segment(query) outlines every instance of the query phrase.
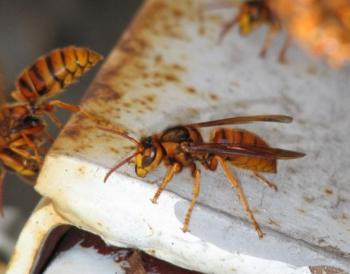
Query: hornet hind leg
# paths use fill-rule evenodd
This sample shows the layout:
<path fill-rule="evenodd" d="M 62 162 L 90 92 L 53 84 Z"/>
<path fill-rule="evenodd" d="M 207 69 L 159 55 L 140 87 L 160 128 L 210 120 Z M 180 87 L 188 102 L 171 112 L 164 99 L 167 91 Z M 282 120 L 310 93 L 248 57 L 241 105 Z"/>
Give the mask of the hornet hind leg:
<path fill-rule="evenodd" d="M 261 238 L 265 235 L 264 234 L 261 229 L 255 218 L 253 213 L 250 208 L 246 197 L 241 186 L 238 181 L 230 170 L 226 163 L 224 159 L 218 156 L 215 156 L 214 160 L 215 159 L 220 163 L 227 178 L 231 184 L 236 190 L 240 201 L 244 210 L 253 224 L 258 235 L 260 239 Z"/>
<path fill-rule="evenodd" d="M 275 191 L 279 190 L 278 189 L 276 185 L 267 179 L 262 175 L 256 172 L 253 172 L 253 174 L 258 180 L 259 181 L 261 182 L 268 187 L 272 188 Z"/>

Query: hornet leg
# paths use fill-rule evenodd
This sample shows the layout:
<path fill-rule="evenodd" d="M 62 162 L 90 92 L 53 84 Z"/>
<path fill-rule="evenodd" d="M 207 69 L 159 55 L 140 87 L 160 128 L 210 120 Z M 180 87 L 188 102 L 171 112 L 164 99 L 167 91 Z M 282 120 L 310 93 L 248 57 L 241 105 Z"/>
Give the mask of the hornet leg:
<path fill-rule="evenodd" d="M 261 229 L 254 216 L 253 213 L 249 207 L 249 205 L 242 188 L 241 187 L 239 183 L 227 165 L 227 164 L 224 159 L 218 156 L 215 157 L 221 165 L 226 176 L 229 181 L 234 188 L 236 189 L 238 196 L 243 208 L 247 214 L 254 226 L 259 238 L 263 238 L 264 234 Z"/>
<path fill-rule="evenodd" d="M 48 116 L 53 122 L 57 127 L 61 129 L 63 126 L 62 124 L 57 117 L 53 112 L 53 107 L 55 107 L 55 106 L 63 109 L 68 110 L 72 112 L 78 112 L 80 111 L 80 107 L 76 106 L 71 104 L 65 103 L 59 100 L 51 100 L 47 105 L 47 114 Z"/>
<path fill-rule="evenodd" d="M 277 191 L 278 189 L 276 185 L 267 179 L 262 175 L 256 172 L 253 172 L 253 174 L 257 179 L 268 187 L 272 188 L 273 190 Z"/>
<path fill-rule="evenodd" d="M 180 171 L 182 167 L 181 166 L 179 163 L 175 163 L 169 167 L 167 171 L 167 173 L 152 199 L 151 198 L 152 203 L 157 203 L 157 201 L 161 193 L 166 187 L 171 180 L 173 179 L 174 175 Z"/>
<path fill-rule="evenodd" d="M 192 212 L 198 198 L 200 191 L 200 174 L 201 176 L 200 170 L 196 169 L 193 171 L 194 183 L 193 188 L 192 199 L 190 204 L 188 208 L 186 213 L 184 222 L 182 230 L 184 231 L 182 232 L 188 232 L 189 230 L 189 224 Z"/>
<path fill-rule="evenodd" d="M 273 39 L 276 35 L 279 29 L 280 28 L 275 25 L 271 25 L 271 26 L 266 35 L 264 40 L 263 45 L 260 51 L 260 57 L 264 58 L 265 57 L 267 52 L 270 47 L 271 43 Z"/>
<path fill-rule="evenodd" d="M 221 43 L 223 39 L 231 28 L 233 28 L 237 23 L 238 22 L 241 15 L 242 14 L 240 14 L 236 16 L 233 20 L 229 22 L 224 25 L 222 30 L 219 36 L 218 43 Z"/>
<path fill-rule="evenodd" d="M 285 64 L 286 62 L 286 52 L 290 44 L 290 42 L 291 40 L 289 35 L 287 35 L 285 39 L 282 47 L 279 54 L 279 58 L 278 59 L 281 64 Z"/>

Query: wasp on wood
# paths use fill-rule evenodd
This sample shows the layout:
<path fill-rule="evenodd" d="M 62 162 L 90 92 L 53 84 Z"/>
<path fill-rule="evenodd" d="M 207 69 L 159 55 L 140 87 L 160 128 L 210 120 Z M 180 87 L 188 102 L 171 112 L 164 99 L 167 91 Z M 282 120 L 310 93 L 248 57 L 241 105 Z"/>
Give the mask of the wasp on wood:
<path fill-rule="evenodd" d="M 260 172 L 277 173 L 277 160 L 281 159 L 285 160 L 303 157 L 304 153 L 271 147 L 260 137 L 254 133 L 246 130 L 233 128 L 217 128 L 212 131 L 212 136 L 208 142 L 204 141 L 198 129 L 206 127 L 240 124 L 255 122 L 271 122 L 290 123 L 293 118 L 283 115 L 258 115 L 256 116 L 242 116 L 186 125 L 181 125 L 169 128 L 159 133 L 143 138 L 139 141 L 130 136 L 126 132 L 116 129 L 98 126 L 101 129 L 121 136 L 133 142 L 137 147 L 134 153 L 111 168 L 104 178 L 105 183 L 114 171 L 134 159 L 135 163 L 135 171 L 138 177 L 144 177 L 150 172 L 154 170 L 163 162 L 167 168 L 167 172 L 151 201 L 156 203 L 160 195 L 174 176 L 184 168 L 189 168 L 194 179 L 192 199 L 185 216 L 182 230 L 186 233 L 189 229 L 189 225 L 192 212 L 200 192 L 200 179 L 201 173 L 198 165 L 201 164 L 206 170 L 215 171 L 219 164 L 232 187 L 236 189 L 238 197 L 244 209 L 254 226 L 259 238 L 263 237 L 263 233 L 251 210 L 241 185 L 228 165 L 230 163 L 237 167 L 252 171 L 255 177 L 268 186 L 276 190 L 277 186 L 264 177 Z"/>

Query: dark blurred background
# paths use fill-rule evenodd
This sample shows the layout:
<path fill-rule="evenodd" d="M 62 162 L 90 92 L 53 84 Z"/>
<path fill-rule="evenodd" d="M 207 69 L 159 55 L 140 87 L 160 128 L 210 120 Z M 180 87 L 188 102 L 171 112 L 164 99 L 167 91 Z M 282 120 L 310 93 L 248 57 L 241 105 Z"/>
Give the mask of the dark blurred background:
<path fill-rule="evenodd" d="M 5 95 L 9 100 L 9 92 L 14 89 L 14 83 L 19 73 L 26 67 L 30 65 L 41 55 L 46 53 L 55 48 L 73 45 L 88 47 L 106 56 L 114 46 L 141 4 L 141 0 L 60 0 L 40 0 L 34 1 L 16 0 L 10 1 L 0 0 L 0 71 L 5 82 Z M 6 232 L 11 238 L 16 239 L 24 222 L 40 198 L 29 185 L 23 183 L 14 174 L 8 174 L 5 179 L 5 205 L 19 208 L 17 222 L 6 228 Z M 59 99 L 74 104 L 78 103 L 97 70 L 96 69 L 80 79 L 79 83 L 71 87 Z M 60 112 L 61 120 L 65 121 L 68 117 L 69 113 Z M 0 259 L 6 259 L 7 255 L 0 247 Z"/>

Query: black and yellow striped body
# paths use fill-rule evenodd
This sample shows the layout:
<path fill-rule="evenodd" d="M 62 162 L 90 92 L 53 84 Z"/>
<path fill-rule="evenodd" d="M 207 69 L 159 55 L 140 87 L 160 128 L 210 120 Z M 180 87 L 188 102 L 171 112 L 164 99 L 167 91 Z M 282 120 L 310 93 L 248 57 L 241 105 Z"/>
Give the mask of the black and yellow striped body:
<path fill-rule="evenodd" d="M 102 57 L 97 53 L 89 49 L 71 46 L 60 49 L 54 50 L 48 54 L 41 57 L 31 66 L 25 69 L 19 76 L 16 82 L 16 90 L 11 93 L 12 97 L 17 101 L 16 103 L 4 104 L 0 105 L 0 214 L 2 211 L 2 188 L 6 169 L 7 170 L 13 171 L 20 176 L 29 180 L 36 177 L 42 164 L 43 158 L 47 150 L 46 143 L 52 139 L 46 130 L 46 126 L 42 117 L 45 113 L 58 127 L 62 126 L 59 120 L 53 112 L 54 107 L 58 107 L 76 112 L 81 109 L 76 106 L 56 100 L 46 100 L 56 95 L 97 63 Z"/>
<path fill-rule="evenodd" d="M 17 90 L 12 93 L 13 97 L 17 100 L 35 103 L 40 99 L 50 97 L 55 95 L 66 87 L 71 84 L 79 77 L 86 72 L 103 58 L 97 53 L 89 49 L 70 46 L 68 47 L 54 50 L 47 55 L 40 57 L 33 65 L 22 72 L 19 77 L 16 84 Z"/>
<path fill-rule="evenodd" d="M 269 145 L 261 138 L 255 134 L 249 131 L 241 129 L 223 128 L 219 128 L 214 130 L 210 141 L 216 143 L 238 145 L 250 145 L 258 147 L 269 147 Z M 237 155 L 237 156 L 227 158 L 233 165 L 237 167 L 254 171 L 259 172 L 264 172 L 277 173 L 277 159 L 269 159 L 251 156 L 241 156 Z"/>
<path fill-rule="evenodd" d="M 32 181 L 33 178 L 37 176 L 40 168 L 40 166 L 38 162 L 32 159 L 26 159 L 15 153 L 9 149 L 4 149 L 0 151 L 0 160 L 1 166 L 0 168 L 17 173 L 17 175 L 19 175 L 24 179 L 27 181 Z"/>

